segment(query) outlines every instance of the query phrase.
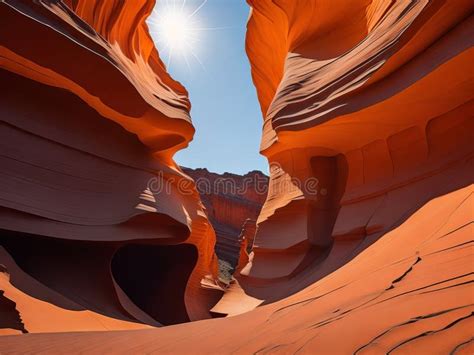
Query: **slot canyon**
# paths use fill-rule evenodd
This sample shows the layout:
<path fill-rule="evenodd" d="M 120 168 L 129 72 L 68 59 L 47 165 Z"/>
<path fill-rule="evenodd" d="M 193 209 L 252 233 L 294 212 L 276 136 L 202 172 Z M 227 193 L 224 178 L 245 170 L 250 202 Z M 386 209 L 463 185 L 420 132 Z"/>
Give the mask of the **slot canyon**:
<path fill-rule="evenodd" d="M 474 1 L 465 0 L 234 0 L 246 3 L 250 12 L 245 31 L 245 50 L 261 115 L 261 131 L 260 153 L 268 160 L 269 176 L 255 169 L 246 174 L 220 173 L 179 164 L 174 154 L 187 149 L 196 132 L 191 116 L 192 94 L 170 72 L 166 59 L 155 46 L 147 21 L 154 10 L 156 0 L 0 0 L 0 147 L 0 354 L 16 353 L 339 354 L 474 354 L 473 219 L 474 143 Z"/>

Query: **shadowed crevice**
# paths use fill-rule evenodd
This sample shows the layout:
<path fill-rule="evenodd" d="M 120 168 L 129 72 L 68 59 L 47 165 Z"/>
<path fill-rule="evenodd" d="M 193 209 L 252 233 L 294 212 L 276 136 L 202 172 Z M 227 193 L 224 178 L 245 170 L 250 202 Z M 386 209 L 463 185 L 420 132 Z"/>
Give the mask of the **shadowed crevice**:
<path fill-rule="evenodd" d="M 152 240 L 130 242 L 96 242 L 58 239 L 4 230 L 0 230 L 0 245 L 4 247 L 21 270 L 47 287 L 88 310 L 118 319 L 155 325 L 167 325 L 190 321 L 185 304 L 185 292 L 187 284 L 198 259 L 197 249 L 192 244 L 168 245 L 156 244 L 163 241 Z M 55 303 L 56 298 L 50 296 L 43 301 Z M 125 295 L 117 295 L 117 284 Z M 145 313 L 136 310 L 135 306 Z M 35 293 L 32 297 L 39 298 Z"/>
<path fill-rule="evenodd" d="M 163 325 L 175 324 L 189 321 L 184 300 L 186 285 L 191 274 L 197 262 L 198 255 L 197 250 L 193 245 L 187 244 L 161 246 L 152 245 L 129 244 L 119 249 L 113 257 L 111 265 L 112 273 L 117 283 L 122 289 L 138 307 Z"/>
<path fill-rule="evenodd" d="M 110 276 L 109 267 L 111 258 L 117 247 L 117 243 L 78 241 L 51 238 L 19 232 L 0 230 L 0 243 L 12 257 L 17 265 L 26 273 L 44 285 L 85 308 L 114 318 L 133 321 L 124 310 L 116 296 L 115 290 Z M 54 303 L 55 299 L 45 300 Z"/>
<path fill-rule="evenodd" d="M 24 333 L 28 333 L 22 321 L 21 316 L 19 312 L 16 308 L 16 303 L 5 296 L 4 291 L 0 289 L 0 329 L 8 328 L 18 330 Z"/>

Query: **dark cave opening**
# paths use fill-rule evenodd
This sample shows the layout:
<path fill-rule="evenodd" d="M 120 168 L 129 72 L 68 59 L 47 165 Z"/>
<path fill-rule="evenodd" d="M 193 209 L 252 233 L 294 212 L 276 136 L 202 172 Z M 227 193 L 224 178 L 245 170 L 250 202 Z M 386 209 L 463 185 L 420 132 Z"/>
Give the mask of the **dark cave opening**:
<path fill-rule="evenodd" d="M 165 246 L 136 244 L 128 244 L 119 249 L 113 258 L 111 264 L 113 276 L 119 285 L 136 305 L 163 325 L 167 325 L 188 322 L 189 320 L 184 301 L 184 296 L 187 282 L 196 263 L 198 256 L 196 248 L 191 244 L 169 245 Z"/>
<path fill-rule="evenodd" d="M 189 321 L 184 299 L 187 282 L 197 262 L 198 255 L 195 247 L 189 244 L 171 245 L 161 245 L 152 240 L 144 242 L 136 241 L 132 245 L 127 242 L 102 242 L 67 240 L 4 230 L 0 230 L 0 243 L 13 258 L 16 264 L 26 273 L 44 285 L 89 310 L 114 318 L 130 321 L 138 322 L 124 307 L 118 298 L 114 284 L 114 279 L 131 301 L 143 311 L 163 325 L 175 324 Z M 55 296 L 44 301 L 55 303 Z M 38 294 L 32 297 L 41 298 Z"/>
<path fill-rule="evenodd" d="M 23 271 L 44 285 L 85 308 L 114 318 L 130 320 L 117 299 L 112 281 L 110 277 L 109 264 L 116 247 L 116 243 L 110 243 L 68 240 L 5 230 L 0 230 L 0 243 Z M 52 298 L 49 302 L 55 303 L 55 296 L 51 296 Z"/>

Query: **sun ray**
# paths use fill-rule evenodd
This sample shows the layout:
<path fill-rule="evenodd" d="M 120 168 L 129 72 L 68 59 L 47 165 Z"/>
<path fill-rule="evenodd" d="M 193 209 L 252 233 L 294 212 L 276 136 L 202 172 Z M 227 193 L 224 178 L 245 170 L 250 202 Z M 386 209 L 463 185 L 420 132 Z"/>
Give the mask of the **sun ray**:
<path fill-rule="evenodd" d="M 210 27 L 204 25 L 197 14 L 207 5 L 208 0 L 199 0 L 199 6 L 195 7 L 185 0 L 161 0 L 153 10 L 152 15 L 147 21 L 149 25 L 149 30 L 159 50 L 166 60 L 166 65 L 169 69 L 173 62 L 182 56 L 189 70 L 191 67 L 190 59 L 196 60 L 205 72 L 207 70 L 198 55 L 198 49 L 202 47 L 203 34 L 207 31 L 214 31 L 230 29 L 233 27 L 224 26 Z"/>
<path fill-rule="evenodd" d="M 199 12 L 202 7 L 206 4 L 207 0 L 203 0 L 203 2 L 187 17 L 191 18 L 192 17 Z"/>
<path fill-rule="evenodd" d="M 190 74 L 191 73 L 192 73 L 190 64 L 189 63 L 189 62 L 185 53 L 182 53 L 182 55 L 184 59 L 186 64 Z"/>
<path fill-rule="evenodd" d="M 168 55 L 167 68 L 169 69 L 171 66 L 171 61 L 173 49 L 173 47 L 170 47 L 169 50 Z"/>
<path fill-rule="evenodd" d="M 192 49 L 191 47 L 190 50 L 189 48 L 191 54 L 201 66 L 205 73 L 207 71 L 204 65 L 197 55 L 196 55 Z"/>

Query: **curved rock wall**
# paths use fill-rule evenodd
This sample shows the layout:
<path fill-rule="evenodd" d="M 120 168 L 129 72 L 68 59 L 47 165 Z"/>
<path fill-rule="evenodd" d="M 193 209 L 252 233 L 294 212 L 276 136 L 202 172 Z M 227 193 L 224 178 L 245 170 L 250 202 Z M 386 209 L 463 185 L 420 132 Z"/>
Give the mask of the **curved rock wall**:
<path fill-rule="evenodd" d="M 318 1 L 276 1 L 249 1 L 253 8 L 248 24 L 247 51 L 264 118 L 261 150 L 272 165 L 268 198 L 259 217 L 252 263 L 243 269 L 240 282 L 247 292 L 256 298 L 273 301 L 283 298 L 311 284 L 345 264 L 378 239 L 401 224 L 424 204 L 434 198 L 472 184 L 472 149 L 474 75 L 470 68 L 473 58 L 473 4 L 469 1 Z"/>
<path fill-rule="evenodd" d="M 220 296 L 219 292 L 200 288 L 201 279 L 216 276 L 217 267 L 214 249 L 215 236 L 191 179 L 183 174 L 172 159 L 174 152 L 188 145 L 194 131 L 189 114 L 190 106 L 186 90 L 167 73 L 148 33 L 145 19 L 154 7 L 154 1 L 11 1 L 0 2 L 0 88 L 1 144 L 0 205 L 0 261 L 5 276 L 0 279 L 4 297 L 14 302 L 27 332 L 144 328 L 148 325 L 170 324 L 209 317 L 209 310 Z M 182 194 L 178 188 L 185 183 L 190 193 Z"/>

